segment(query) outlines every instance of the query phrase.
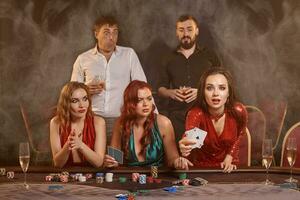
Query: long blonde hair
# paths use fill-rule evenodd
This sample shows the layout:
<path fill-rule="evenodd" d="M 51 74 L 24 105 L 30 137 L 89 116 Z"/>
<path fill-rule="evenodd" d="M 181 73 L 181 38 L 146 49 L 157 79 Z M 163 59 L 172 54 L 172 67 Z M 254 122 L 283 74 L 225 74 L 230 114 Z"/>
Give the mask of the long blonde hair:
<path fill-rule="evenodd" d="M 57 122 L 59 123 L 61 127 L 66 127 L 70 124 L 71 116 L 70 107 L 71 101 L 71 97 L 74 91 L 81 88 L 82 89 L 84 89 L 86 91 L 89 103 L 89 105 L 87 111 L 87 116 L 93 116 L 93 113 L 91 107 L 91 95 L 90 95 L 88 87 L 83 83 L 77 82 L 70 82 L 66 84 L 65 84 L 61 91 L 59 99 L 57 106 L 56 121 Z"/>

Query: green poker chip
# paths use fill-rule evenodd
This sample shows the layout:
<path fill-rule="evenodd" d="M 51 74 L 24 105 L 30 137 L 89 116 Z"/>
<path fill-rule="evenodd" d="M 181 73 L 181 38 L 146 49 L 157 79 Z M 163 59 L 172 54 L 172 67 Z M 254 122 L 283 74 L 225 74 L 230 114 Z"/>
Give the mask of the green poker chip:
<path fill-rule="evenodd" d="M 119 177 L 119 182 L 121 183 L 125 183 L 127 179 L 126 177 Z"/>
<path fill-rule="evenodd" d="M 180 172 L 179 177 L 180 180 L 187 179 L 187 173 L 181 173 Z"/>

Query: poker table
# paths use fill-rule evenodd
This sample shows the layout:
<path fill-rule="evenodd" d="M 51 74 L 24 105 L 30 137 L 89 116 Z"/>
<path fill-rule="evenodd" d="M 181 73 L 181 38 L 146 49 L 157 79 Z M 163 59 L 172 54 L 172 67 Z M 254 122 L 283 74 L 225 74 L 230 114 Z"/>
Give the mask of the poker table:
<path fill-rule="evenodd" d="M 265 199 L 263 200 L 272 199 L 273 200 L 286 198 L 291 199 L 300 199 L 299 184 L 290 185 L 283 182 L 289 177 L 289 168 L 272 167 L 269 171 L 269 177 L 275 184 L 271 186 L 267 186 L 262 183 L 266 177 L 265 169 L 261 168 L 241 168 L 229 174 L 223 172 L 219 169 L 191 169 L 187 171 L 181 170 L 175 170 L 164 168 L 159 168 L 158 177 L 163 182 L 159 183 L 152 183 L 140 184 L 131 181 L 131 174 L 136 172 L 150 176 L 150 168 L 127 168 L 121 167 L 112 170 L 80 167 L 66 168 L 61 169 L 57 168 L 36 166 L 30 166 L 27 176 L 27 181 L 31 187 L 28 190 L 23 186 L 24 176 L 19 166 L 15 167 L 5 167 L 7 171 L 14 171 L 14 179 L 9 179 L 5 176 L 0 176 L 0 200 L 7 199 L 98 199 L 116 199 L 115 195 L 122 194 L 131 194 L 136 199 L 208 199 Z M 68 183 L 56 182 L 46 182 L 45 177 L 52 173 L 60 173 L 64 171 L 71 173 L 81 173 L 84 175 L 90 173 L 94 176 L 85 182 L 80 182 L 69 179 Z M 208 181 L 208 184 L 196 186 L 176 186 L 176 191 L 171 192 L 165 191 L 168 188 L 178 179 L 180 173 L 186 173 L 188 179 L 199 177 Z M 114 174 L 114 179 L 112 183 L 105 182 L 100 184 L 95 181 L 95 172 L 101 172 L 105 173 L 110 172 Z M 300 168 L 293 169 L 293 176 L 300 181 Z M 126 183 L 119 183 L 119 177 L 127 177 Z"/>

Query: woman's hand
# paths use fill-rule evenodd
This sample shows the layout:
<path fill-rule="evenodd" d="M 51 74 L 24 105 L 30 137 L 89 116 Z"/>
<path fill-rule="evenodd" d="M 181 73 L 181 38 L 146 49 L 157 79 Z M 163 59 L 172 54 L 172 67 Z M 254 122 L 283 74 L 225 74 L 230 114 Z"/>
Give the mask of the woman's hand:
<path fill-rule="evenodd" d="M 220 163 L 221 167 L 222 168 L 224 173 L 230 173 L 232 171 L 237 169 L 237 166 L 233 164 L 232 165 L 232 161 L 233 157 L 231 155 L 227 154 L 223 162 Z"/>
<path fill-rule="evenodd" d="M 113 167 L 117 167 L 119 165 L 117 161 L 112 157 L 106 154 L 104 157 L 104 161 L 103 166 L 106 167 L 112 168 Z"/>
<path fill-rule="evenodd" d="M 192 149 L 191 145 L 196 144 L 196 141 L 194 140 L 188 139 L 185 137 L 183 138 L 179 141 L 179 148 L 182 155 L 182 156 L 186 157 L 191 153 Z"/>
<path fill-rule="evenodd" d="M 68 138 L 70 150 L 79 150 L 77 149 L 81 150 L 82 148 L 83 143 L 81 139 L 80 138 L 81 134 L 76 135 L 75 132 L 75 130 L 73 130 L 69 136 L 69 138 Z"/>
<path fill-rule="evenodd" d="M 183 169 L 188 170 L 189 168 L 189 166 L 193 166 L 193 162 L 192 164 L 188 159 L 181 157 L 179 157 L 175 159 L 173 164 L 176 169 Z"/>

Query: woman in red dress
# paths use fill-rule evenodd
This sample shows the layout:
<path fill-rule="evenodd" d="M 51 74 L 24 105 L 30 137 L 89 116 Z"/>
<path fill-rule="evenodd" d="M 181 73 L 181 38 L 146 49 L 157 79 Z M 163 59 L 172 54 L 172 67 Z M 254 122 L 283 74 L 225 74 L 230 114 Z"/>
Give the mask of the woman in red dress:
<path fill-rule="evenodd" d="M 82 166 L 91 165 L 97 167 L 102 166 L 105 152 L 106 143 L 105 122 L 103 118 L 94 115 L 91 109 L 91 98 L 89 92 L 88 87 L 82 83 L 76 82 L 69 82 L 62 89 L 57 107 L 57 113 L 50 123 L 50 140 L 53 158 L 53 162 L 55 166 L 59 167 L 79 165 Z"/>
<path fill-rule="evenodd" d="M 187 114 L 186 121 L 186 129 L 187 131 L 196 127 L 207 132 L 207 135 L 201 148 L 192 148 L 191 144 L 195 144 L 194 140 L 183 137 L 179 142 L 179 147 L 182 155 L 186 157 L 197 167 L 221 167 L 226 172 L 230 172 L 235 169 L 236 169 L 239 163 L 238 154 L 239 141 L 242 134 L 245 134 L 247 121 L 247 112 L 244 106 L 236 100 L 232 82 L 232 78 L 229 72 L 222 68 L 211 68 L 201 76 L 198 91 L 197 98 L 193 106 Z"/>

